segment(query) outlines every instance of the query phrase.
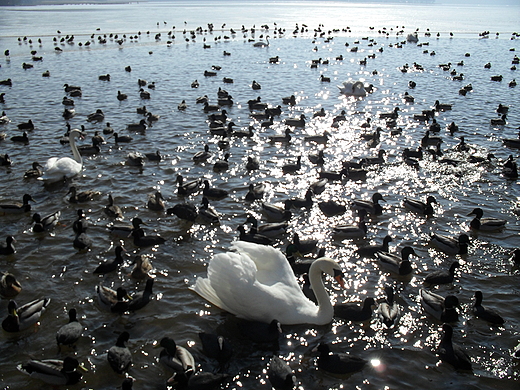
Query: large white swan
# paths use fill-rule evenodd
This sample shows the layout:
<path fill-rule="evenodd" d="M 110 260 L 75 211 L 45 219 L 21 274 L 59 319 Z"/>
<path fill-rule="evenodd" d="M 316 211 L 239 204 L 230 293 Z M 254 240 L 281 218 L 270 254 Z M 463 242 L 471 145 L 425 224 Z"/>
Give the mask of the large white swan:
<path fill-rule="evenodd" d="M 339 88 L 341 93 L 348 96 L 366 96 L 367 94 L 366 90 L 364 86 L 364 83 L 361 81 L 347 80 L 349 81 L 344 81 L 342 85 L 338 85 L 338 89 Z"/>
<path fill-rule="evenodd" d="M 306 297 L 299 286 L 289 263 L 283 253 L 273 247 L 240 241 L 235 241 L 231 247 L 237 252 L 217 253 L 210 262 L 207 270 L 208 278 L 198 277 L 192 289 L 212 304 L 241 318 L 268 323 L 275 319 L 282 324 L 309 324 L 324 325 L 331 322 L 334 314 L 330 298 L 323 284 L 322 272 L 335 277 L 342 286 L 342 273 L 338 264 L 330 258 L 323 257 L 314 261 L 309 271 L 309 279 L 317 299 L 318 306 Z"/>
<path fill-rule="evenodd" d="M 78 150 L 76 143 L 76 139 L 80 137 L 84 137 L 84 133 L 78 129 L 72 129 L 69 134 L 70 145 L 74 158 L 68 157 L 53 157 L 48 159 L 46 163 L 44 175 L 37 179 L 44 181 L 47 184 L 53 183 L 65 179 L 72 178 L 81 172 L 83 164 L 81 155 Z"/>
<path fill-rule="evenodd" d="M 269 36 L 266 36 L 266 42 L 260 41 L 253 44 L 254 47 L 265 47 L 269 46 L 269 42 L 268 40 Z"/>

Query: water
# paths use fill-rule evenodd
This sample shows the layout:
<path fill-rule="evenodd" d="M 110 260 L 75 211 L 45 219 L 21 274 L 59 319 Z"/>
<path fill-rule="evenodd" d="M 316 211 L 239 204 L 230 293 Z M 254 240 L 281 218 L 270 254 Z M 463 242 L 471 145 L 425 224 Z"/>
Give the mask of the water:
<path fill-rule="evenodd" d="M 137 381 L 134 388 L 162 388 L 169 375 L 157 362 L 156 341 L 167 334 L 190 349 L 204 370 L 214 370 L 217 364 L 203 356 L 197 332 L 217 330 L 230 338 L 236 350 L 228 371 L 233 377 L 228 388 L 270 388 L 264 369 L 273 352 L 287 360 L 296 373 L 301 389 L 349 388 L 516 388 L 519 370 L 509 351 L 518 343 L 518 275 L 508 258 L 518 243 L 518 182 L 504 179 L 499 164 L 516 151 L 503 146 L 500 139 L 516 137 L 520 120 L 518 89 L 507 86 L 517 73 L 509 69 L 519 40 L 509 40 L 519 17 L 519 7 L 497 8 L 430 5 L 388 5 L 309 2 L 299 3 L 247 4 L 199 2 L 114 5 L 6 7 L 0 15 L 0 49 L 10 49 L 11 57 L 1 59 L 0 79 L 12 78 L 14 87 L 0 86 L 6 94 L 2 107 L 12 122 L 1 127 L 7 136 L 0 149 L 12 158 L 13 166 L 0 168 L 0 198 L 3 204 L 18 201 L 28 192 L 37 200 L 32 209 L 43 214 L 60 209 L 62 222 L 50 233 L 38 236 L 31 232 L 31 216 L 2 217 L 0 237 L 15 236 L 17 254 L 0 259 L 2 270 L 13 272 L 25 287 L 16 300 L 21 304 L 45 295 L 53 300 L 37 331 L 13 336 L 3 333 L 0 354 L 2 388 L 18 389 L 41 386 L 18 372 L 15 364 L 29 358 L 53 358 L 75 353 L 90 371 L 84 375 L 81 388 L 107 389 L 119 386 L 122 380 L 107 367 L 106 352 L 123 329 L 130 331 L 134 365 L 130 373 Z M 325 169 L 339 171 L 342 161 L 376 155 L 379 148 L 387 151 L 387 165 L 371 168 L 366 182 L 329 183 L 310 210 L 296 211 L 287 233 L 274 246 L 284 249 L 294 233 L 318 239 L 330 257 L 338 260 L 347 274 L 344 292 L 327 283 L 335 301 L 361 301 L 367 296 L 382 298 L 385 284 L 395 284 L 402 313 L 397 327 L 387 330 L 375 314 L 371 321 L 360 325 L 337 320 L 325 327 L 286 326 L 278 352 L 252 344 L 236 336 L 233 318 L 208 304 L 188 289 L 202 275 L 212 254 L 223 251 L 238 235 L 236 228 L 250 212 L 261 218 L 259 204 L 243 202 L 249 182 L 267 182 L 266 201 L 276 203 L 303 194 L 320 172 L 305 156 L 322 148 L 303 141 L 305 135 L 321 134 L 327 129 L 332 135 L 325 149 Z M 44 189 L 38 181 L 22 179 L 33 161 L 45 162 L 49 156 L 70 156 L 70 148 L 57 142 L 65 130 L 62 101 L 64 83 L 82 86 L 83 96 L 75 99 L 76 116 L 69 121 L 74 128 L 84 125 L 89 137 L 106 125 L 86 122 L 86 116 L 100 107 L 116 131 L 135 138 L 129 145 L 116 145 L 111 137 L 98 155 L 84 158 L 83 174 L 72 181 L 81 190 L 100 190 L 103 195 L 83 205 L 68 203 L 67 188 Z M 425 314 L 417 298 L 423 279 L 431 270 L 446 267 L 456 258 L 463 264 L 454 284 L 437 288 L 440 295 L 455 294 L 462 303 L 454 337 L 472 355 L 474 374 L 457 372 L 439 362 L 434 352 L 441 336 L 441 324 Z M 201 177 L 230 192 L 229 198 L 211 203 L 222 215 L 220 225 L 187 224 L 172 216 L 146 209 L 147 195 L 160 188 L 169 208 L 183 200 L 176 195 L 175 179 L 178 172 L 190 179 Z M 112 222 L 103 212 L 110 192 L 128 220 L 141 216 L 148 234 L 160 233 L 168 242 L 153 250 L 139 250 L 126 241 L 129 258 L 119 273 L 99 278 L 91 273 L 100 261 L 113 258 L 114 239 L 105 228 Z M 99 283 L 135 291 L 145 286 L 129 277 L 134 252 L 151 255 L 155 277 L 155 300 L 140 312 L 118 317 L 98 307 L 93 286 Z M 206 93 L 215 104 L 219 86 L 233 95 L 234 106 L 225 108 L 238 127 L 255 126 L 253 138 L 230 138 L 230 169 L 223 173 L 212 172 L 213 162 L 225 155 L 208 131 L 207 116 L 194 99 Z M 331 227 L 355 219 L 351 210 L 339 217 L 325 218 L 316 203 L 331 199 L 347 204 L 353 198 L 368 198 L 377 190 L 385 197 L 383 216 L 370 219 L 366 241 L 333 240 Z M 427 155 L 417 171 L 400 162 L 403 149 L 417 147 L 428 126 L 413 119 L 413 114 L 431 108 L 435 100 L 454 105 L 452 110 L 438 114 L 445 156 L 462 161 L 455 167 L 435 162 Z M 432 231 L 455 235 L 468 230 L 469 212 L 479 205 L 487 215 L 508 219 L 506 230 L 496 233 L 470 233 L 472 244 L 467 256 L 447 256 L 427 245 Z M 358 259 L 354 252 L 362 244 L 381 240 L 387 234 L 392 235 L 391 252 L 409 244 L 415 248 L 414 277 L 409 281 L 394 280 L 371 260 Z M 382 364 L 374 364 L 348 378 L 336 378 L 316 371 L 313 349 L 320 342 L 334 342 L 336 348 Z M 76 307 L 87 330 L 75 350 L 58 354 L 54 338 L 70 307 Z M 283 112 L 271 128 L 263 129 L 249 118 L 248 100 L 258 97 L 274 106 L 282 103 Z M 91 252 L 76 253 L 71 226 L 78 207 L 84 208 L 91 223 L 88 233 L 95 243 Z M 477 288 L 484 292 L 484 305 L 497 309 L 506 320 L 504 328 L 494 328 L 472 316 L 472 297 Z M 424 199 L 429 193 L 436 197 L 435 218 L 424 219 L 404 210 L 401 203 L 405 196 Z M 306 128 L 295 128 L 289 146 L 269 144 L 266 137 L 284 132 L 283 119 L 303 114 L 308 118 Z M 335 86 L 348 79 L 361 79 L 375 86 L 375 92 L 362 99 L 342 97 Z M 126 125 L 141 120 L 135 108 L 144 105 L 161 118 L 143 134 L 127 132 Z M 147 162 L 142 169 L 124 165 L 129 151 L 152 152 L 158 150 L 165 156 L 160 163 Z M 372 118 L 372 130 L 383 125 L 380 144 L 371 149 L 359 135 L 366 118 Z M 27 146 L 12 143 L 9 137 L 20 134 L 15 125 L 31 118 L 36 125 Z M 400 107 L 398 125 L 403 133 L 392 136 L 378 114 Z M 256 24 L 254 39 L 269 34 L 270 47 L 257 49 L 239 30 Z M 489 126 L 499 102 L 511 106 L 506 126 Z M 139 99 L 138 78 L 157 83 L 149 101 Z M 194 164 L 190 158 L 208 142 L 213 155 L 207 164 Z M 297 175 L 283 175 L 281 166 L 302 154 L 302 168 Z M 328 29 L 340 29 L 329 42 L 312 37 L 320 22 Z M 182 29 L 206 28 L 207 22 L 216 25 L 214 33 L 204 32 L 186 42 Z M 484 156 L 491 152 L 498 158 L 490 164 L 466 163 L 468 154 Z M 98 34 L 128 34 L 122 46 L 108 36 L 106 45 L 96 44 Z M 450 62 L 466 79 L 457 82 L 437 65 Z M 248 173 L 244 167 L 249 155 L 261 157 L 261 169 Z M 418 27 L 421 46 L 397 44 Z M 52 43 L 57 31 L 75 35 L 75 44 Z M 349 115 L 340 128 L 331 128 L 332 118 L 345 109 Z M 31 49 L 45 58 L 31 69 L 22 69 L 22 62 L 31 63 Z M 461 135 L 472 148 L 468 153 L 454 151 Z M 420 63 L 425 70 L 402 73 L 399 67 Z M 330 64 L 311 69 L 311 59 L 330 59 Z M 213 65 L 223 66 L 216 77 L 202 76 Z M 454 137 L 444 129 L 453 120 L 460 126 Z M 292 35 L 295 23 L 308 25 L 308 32 Z M 283 105 L 280 98 L 295 94 L 296 106 Z M 471 82 L 473 91 L 462 97 L 457 91 Z M 328 115 L 311 120 L 313 112 L 323 107 Z M 415 97 L 413 105 L 402 101 L 405 90 Z M 274 23 L 288 31 L 280 37 L 273 32 Z M 130 97 L 124 102 L 116 100 L 118 89 Z M 176 108 L 184 98 L 189 106 L 184 113 Z M 253 79 L 263 86 L 258 92 L 249 88 Z M 174 28 L 175 38 L 170 46 L 166 34 Z M 1 318 L 6 317 L 7 300 L 2 300 Z M 110 82 L 97 80 L 99 75 L 110 73 Z M 269 64 L 269 57 L 280 56 L 280 64 Z M 489 77 L 502 74 L 503 82 L 492 82 Z M 477 36 L 483 30 L 492 31 L 488 39 Z M 331 83 L 320 82 L 320 74 L 331 77 Z M 234 84 L 223 84 L 222 77 L 233 77 Z M 410 79 L 417 83 L 415 90 L 407 89 Z M 79 46 L 89 40 L 95 34 L 91 47 Z M 189 86 L 196 79 L 201 83 L 197 90 Z M 373 54 L 364 67 L 358 61 Z M 201 194 L 188 199 L 199 204 Z M 40 77 L 48 69 L 52 77 Z M 268 23 L 269 33 L 259 28 Z M 423 37 L 428 27 L 433 36 Z M 386 26 L 389 36 L 379 33 Z M 358 53 L 347 50 L 358 45 Z"/>

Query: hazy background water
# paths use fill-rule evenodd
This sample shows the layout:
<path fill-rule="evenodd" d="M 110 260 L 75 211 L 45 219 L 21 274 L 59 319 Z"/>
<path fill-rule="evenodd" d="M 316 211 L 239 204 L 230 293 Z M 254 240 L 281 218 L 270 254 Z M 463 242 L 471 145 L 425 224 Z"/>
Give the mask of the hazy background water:
<path fill-rule="evenodd" d="M 14 273 L 25 287 L 16 300 L 21 304 L 48 295 L 53 300 L 37 332 L 13 337 L 3 332 L 0 357 L 2 387 L 17 389 L 40 385 L 17 372 L 15 364 L 28 358 L 51 358 L 59 356 L 53 339 L 69 308 L 76 307 L 87 329 L 75 352 L 88 368 L 82 388 L 110 389 L 122 383 L 106 364 L 106 351 L 124 328 L 130 332 L 134 363 L 130 373 L 137 381 L 134 388 L 162 388 L 169 375 L 155 360 L 159 352 L 152 344 L 165 335 L 172 335 L 180 345 L 189 345 L 204 369 L 211 370 L 216 365 L 203 357 L 197 332 L 217 330 L 230 337 L 237 351 L 228 371 L 234 376 L 229 388 L 270 388 L 263 370 L 273 352 L 235 337 L 233 320 L 187 289 L 202 274 L 212 253 L 223 251 L 238 235 L 236 229 L 250 211 L 260 216 L 258 205 L 243 202 L 249 182 L 266 181 L 269 185 L 266 201 L 278 203 L 289 197 L 302 196 L 319 171 L 305 156 L 320 149 L 303 141 L 303 136 L 331 131 L 333 137 L 325 149 L 326 169 L 339 170 L 342 161 L 375 154 L 379 148 L 387 150 L 389 164 L 372 170 L 366 182 L 329 183 L 310 211 L 295 212 L 288 234 L 275 245 L 284 249 L 294 233 L 320 239 L 320 245 L 347 270 L 347 290 L 331 290 L 338 301 L 361 301 L 367 296 L 382 297 L 385 283 L 395 283 L 403 313 L 398 326 L 387 331 L 377 317 L 362 325 L 336 320 L 326 327 L 286 326 L 278 354 L 290 362 L 302 388 L 462 388 L 517 388 L 518 364 L 509 354 L 518 341 L 518 277 L 507 258 L 518 243 L 518 182 L 503 179 L 498 162 L 486 166 L 465 163 L 466 155 L 453 150 L 462 134 L 472 147 L 470 154 L 485 155 L 492 151 L 500 161 L 517 152 L 503 147 L 501 138 L 516 137 L 520 120 L 518 90 L 507 85 L 517 74 L 509 69 L 519 40 L 509 40 L 517 25 L 520 7 L 495 8 L 430 5 L 383 5 L 333 2 L 247 3 L 180 2 L 97 6 L 3 7 L 0 16 L 0 50 L 10 49 L 11 57 L 1 59 L 0 79 L 12 78 L 14 87 L 0 86 L 6 94 L 2 108 L 12 121 L 0 130 L 9 136 L 0 145 L 0 153 L 9 153 L 14 165 L 0 170 L 0 198 L 3 203 L 18 201 L 26 191 L 37 200 L 32 209 L 43 214 L 61 209 L 63 222 L 51 233 L 36 237 L 30 230 L 30 216 L 0 218 L 1 240 L 10 233 L 17 239 L 17 254 L 0 259 L 2 269 Z M 80 190 L 95 189 L 104 195 L 82 206 L 69 204 L 65 187 L 47 191 L 36 181 L 24 181 L 23 174 L 33 161 L 45 162 L 49 156 L 70 155 L 70 149 L 57 142 L 65 130 L 62 101 L 64 83 L 82 86 L 84 96 L 75 99 L 76 115 L 70 122 L 73 127 L 85 126 L 89 136 L 106 125 L 88 123 L 85 116 L 101 107 L 113 128 L 126 135 L 126 125 L 142 119 L 134 109 L 144 104 L 161 118 L 143 134 L 129 133 L 135 138 L 131 144 L 118 146 L 109 138 L 98 156 L 85 158 L 83 175 L 73 180 Z M 468 230 L 469 212 L 480 205 L 488 215 L 506 218 L 509 222 L 503 233 L 470 233 L 473 244 L 455 284 L 437 289 L 443 295 L 456 294 L 462 303 L 461 318 L 455 328 L 456 336 L 473 358 L 474 374 L 458 373 L 439 363 L 434 351 L 441 334 L 441 324 L 424 314 L 417 297 L 425 275 L 433 269 L 446 267 L 455 259 L 431 248 L 427 242 L 432 231 L 455 235 Z M 137 215 L 147 222 L 146 231 L 160 233 L 168 242 L 155 250 L 139 250 L 127 241 L 127 251 L 150 254 L 155 268 L 155 301 L 139 312 L 119 317 L 103 312 L 97 305 L 93 288 L 98 282 L 140 291 L 145 285 L 129 278 L 131 258 L 119 274 L 97 277 L 91 273 L 100 261 L 112 258 L 115 241 L 106 230 L 109 220 L 102 211 L 110 192 L 125 213 L 125 222 Z M 276 107 L 283 97 L 295 94 L 299 103 L 293 107 L 283 106 L 283 114 L 270 129 L 258 129 L 252 139 L 231 139 L 230 171 L 219 174 L 212 172 L 212 163 L 224 154 L 208 131 L 207 117 L 194 99 L 206 93 L 214 103 L 219 86 L 228 90 L 236 102 L 226 110 L 239 128 L 251 124 L 246 101 L 258 97 Z M 171 216 L 147 210 L 147 195 L 160 188 L 170 207 L 183 200 L 174 192 L 177 172 L 189 178 L 204 177 L 230 192 L 230 198 L 212 204 L 222 215 L 220 226 L 194 225 L 190 227 Z M 384 215 L 370 220 L 367 240 L 359 242 L 332 240 L 331 226 L 354 219 L 351 210 L 341 217 L 325 218 L 316 203 L 331 198 L 347 204 L 353 198 L 369 198 L 377 190 L 386 198 Z M 400 162 L 404 147 L 417 148 L 427 126 L 412 119 L 414 114 L 430 108 L 436 100 L 453 105 L 453 110 L 439 114 L 446 156 L 465 161 L 455 168 L 424 159 L 416 172 Z M 412 281 L 395 281 L 371 260 L 358 259 L 354 253 L 358 245 L 382 239 L 387 233 L 393 236 L 392 252 L 410 243 L 419 255 Z M 336 348 L 384 363 L 344 379 L 333 378 L 314 370 L 313 347 L 324 341 L 337 343 Z M 402 135 L 392 137 L 385 127 L 378 148 L 370 150 L 358 135 L 366 118 L 373 118 L 373 128 L 384 124 L 377 115 L 399 106 Z M 96 242 L 89 253 L 77 253 L 72 246 L 72 224 L 79 206 L 85 209 L 92 224 L 88 233 Z M 283 119 L 305 113 L 309 119 L 322 106 L 328 116 L 310 120 L 304 129 L 296 128 L 290 146 L 268 144 L 266 136 L 284 132 Z M 471 316 L 472 295 L 477 288 L 484 292 L 484 303 L 499 310 L 506 320 L 505 328 L 493 328 Z M 425 220 L 402 209 L 403 197 L 423 198 L 432 193 L 439 203 L 434 218 Z M 350 78 L 361 78 L 377 87 L 374 93 L 361 100 L 340 96 L 336 85 Z M 159 149 L 166 158 L 159 163 L 147 162 L 142 170 L 123 164 L 130 151 L 151 152 Z M 231 35 L 228 29 L 254 26 L 258 40 L 263 23 L 271 26 L 269 48 L 252 48 L 251 33 Z M 37 124 L 26 147 L 10 142 L 9 137 L 20 134 L 15 125 L 31 119 Z M 499 103 L 511 105 L 506 127 L 489 126 Z M 465 74 L 464 82 L 453 81 L 437 64 L 464 61 L 465 66 L 453 68 Z M 303 154 L 303 167 L 299 175 L 283 176 L 280 165 Z M 138 34 L 140 39 L 127 38 L 121 46 L 109 38 L 106 45 L 95 43 L 100 33 Z M 312 37 L 321 22 L 325 30 L 351 27 L 351 32 L 337 32 L 329 43 Z M 214 157 L 206 164 L 194 165 L 190 157 L 208 142 Z M 157 83 L 149 102 L 139 99 L 137 78 Z M 182 29 L 191 30 L 212 22 L 217 30 L 186 41 Z M 262 168 L 248 175 L 244 164 L 251 153 L 262 158 Z M 423 45 L 394 46 L 417 28 Z M 52 43 L 58 31 L 75 35 L 75 45 Z M 331 129 L 332 118 L 344 109 L 349 113 L 347 121 L 337 129 Z M 31 62 L 31 49 L 45 58 L 31 69 L 22 69 L 22 62 Z M 398 67 L 418 62 L 426 71 L 402 73 Z M 202 73 L 213 65 L 223 66 L 217 77 L 205 78 Z M 461 129 L 453 138 L 444 127 L 453 120 Z M 406 90 L 416 97 L 415 104 L 404 104 L 401 97 Z M 310 69 L 311 59 L 331 59 L 329 64 Z M 475 90 L 461 97 L 457 90 L 470 82 Z M 281 38 L 272 33 L 274 23 L 288 30 Z M 308 32 L 292 34 L 295 23 L 308 25 Z M 263 86 L 258 92 L 249 88 L 253 78 Z M 176 106 L 185 98 L 189 108 L 181 113 Z M 118 89 L 130 96 L 121 103 L 116 98 Z M 175 39 L 167 46 L 167 32 L 174 28 Z M 110 73 L 111 82 L 98 81 L 98 75 Z M 489 39 L 479 39 L 478 32 L 491 30 Z M 364 66 L 358 63 L 370 54 L 377 55 Z M 489 81 L 496 73 L 504 76 L 502 83 Z M 332 83 L 320 83 L 319 74 L 331 77 Z M 268 59 L 278 54 L 281 63 L 271 65 Z M 91 47 L 78 46 L 90 40 L 90 34 L 95 34 Z M 234 84 L 223 84 L 222 77 L 234 77 Z M 3 299 L 0 315 L 5 318 L 7 302 Z M 189 88 L 194 79 L 200 80 L 200 89 Z M 408 90 L 409 80 L 417 81 L 416 90 Z M 40 77 L 45 69 L 51 72 L 51 78 Z M 389 36 L 377 32 L 386 26 Z M 203 49 L 203 38 L 212 48 Z M 200 194 L 189 199 L 200 203 Z M 423 37 L 428 27 L 433 36 Z M 404 25 L 405 34 L 395 36 Z M 358 45 L 358 53 L 347 50 Z"/>

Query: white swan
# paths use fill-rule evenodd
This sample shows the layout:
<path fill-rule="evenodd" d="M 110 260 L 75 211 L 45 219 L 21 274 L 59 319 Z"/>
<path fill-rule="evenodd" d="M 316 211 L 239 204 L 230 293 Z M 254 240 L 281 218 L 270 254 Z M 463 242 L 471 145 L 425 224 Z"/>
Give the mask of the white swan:
<path fill-rule="evenodd" d="M 47 184 L 53 183 L 64 179 L 69 179 L 79 174 L 82 170 L 82 157 L 78 150 L 76 143 L 76 139 L 79 137 L 84 138 L 84 133 L 77 129 L 71 130 L 69 135 L 70 145 L 74 158 L 66 157 L 53 157 L 48 159 L 45 168 L 45 174 L 37 179 L 42 180 Z"/>
<path fill-rule="evenodd" d="M 265 47 L 269 46 L 269 42 L 268 40 L 269 36 L 266 36 L 266 42 L 260 41 L 253 44 L 253 47 Z"/>
<path fill-rule="evenodd" d="M 329 258 L 323 257 L 314 261 L 311 266 L 309 273 L 310 282 L 316 296 L 318 305 L 314 303 L 305 296 L 297 282 L 291 267 L 283 253 L 272 247 L 240 241 L 236 241 L 231 246 L 237 252 L 231 252 L 216 254 L 208 265 L 208 278 L 198 277 L 195 284 L 191 289 L 216 306 L 233 314 L 240 318 L 269 323 L 275 318 L 282 324 L 308 324 L 325 325 L 332 321 L 334 311 L 321 277 L 322 272 L 335 277 L 342 286 L 342 273 L 338 264 Z"/>
<path fill-rule="evenodd" d="M 338 85 L 338 89 L 339 88 L 341 93 L 348 96 L 358 96 L 362 97 L 367 95 L 367 93 L 363 82 L 358 80 L 359 81 L 347 80 L 349 81 L 344 81 L 342 85 Z"/>

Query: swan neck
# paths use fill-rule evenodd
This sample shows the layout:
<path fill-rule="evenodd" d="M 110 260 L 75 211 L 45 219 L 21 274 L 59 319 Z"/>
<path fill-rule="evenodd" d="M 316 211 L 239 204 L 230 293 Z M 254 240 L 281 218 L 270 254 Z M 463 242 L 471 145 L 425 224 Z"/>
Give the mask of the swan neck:
<path fill-rule="evenodd" d="M 320 312 L 326 312 L 330 311 L 332 313 L 333 309 L 330 300 L 330 298 L 325 288 L 322 278 L 322 270 L 320 266 L 320 260 L 315 260 L 311 266 L 309 272 L 309 281 L 314 292 Z"/>
<path fill-rule="evenodd" d="M 74 159 L 77 162 L 82 165 L 82 157 L 79 151 L 78 150 L 76 143 L 76 140 L 77 136 L 75 135 L 71 137 L 70 137 L 69 141 L 72 153 L 73 153 Z"/>

